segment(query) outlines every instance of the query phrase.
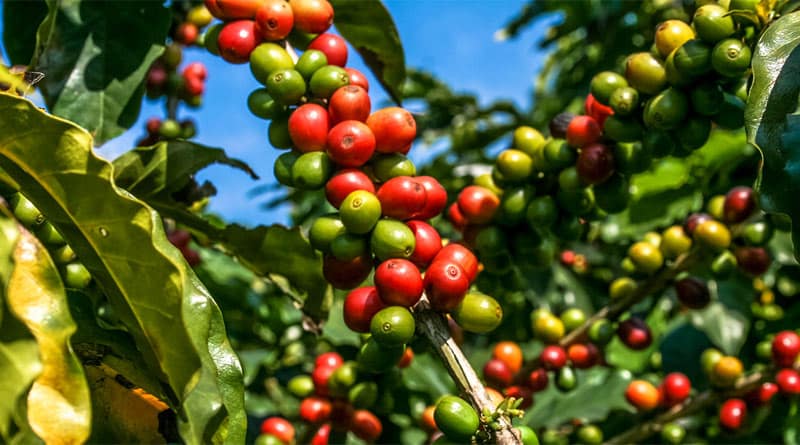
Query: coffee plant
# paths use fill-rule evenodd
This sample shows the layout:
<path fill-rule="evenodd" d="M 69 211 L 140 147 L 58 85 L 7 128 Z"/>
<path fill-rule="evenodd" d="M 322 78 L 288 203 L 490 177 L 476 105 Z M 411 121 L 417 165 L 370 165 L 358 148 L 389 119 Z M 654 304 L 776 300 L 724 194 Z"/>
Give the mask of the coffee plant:
<path fill-rule="evenodd" d="M 469 93 L 458 93 L 422 69 L 406 68 L 401 40 L 387 8 L 378 1 L 326 0 L 21 1 L 3 2 L 3 46 L 9 60 L 0 65 L 0 366 L 3 372 L 0 436 L 7 443 L 256 443 L 261 445 L 350 443 L 475 444 L 798 443 L 800 424 L 800 266 L 797 261 L 798 175 L 796 146 L 800 140 L 800 3 L 787 0 L 534 1 L 495 35 L 498 40 L 517 38 L 525 27 L 559 16 L 539 45 L 548 50 L 527 111 L 507 100 L 484 104 Z M 208 76 L 226 76 L 183 57 L 189 47 L 211 53 L 261 83 L 248 97 L 228 97 L 233 106 L 264 120 L 264 137 L 279 154 L 271 173 L 286 192 L 270 204 L 291 203 L 294 226 L 240 226 L 207 210 L 217 190 L 195 175 L 210 164 L 222 164 L 259 179 L 246 163 L 199 143 L 197 124 L 181 113 L 201 107 Z M 150 117 L 136 147 L 108 162 L 94 148 L 134 128 L 144 97 L 164 107 L 164 115 Z M 414 153 L 433 144 L 447 147 L 420 163 Z M 383 88 L 393 103 L 374 103 L 369 89 Z M 347 65 L 360 55 L 371 74 Z M 221 114 L 215 118 L 236 126 L 238 116 Z"/>

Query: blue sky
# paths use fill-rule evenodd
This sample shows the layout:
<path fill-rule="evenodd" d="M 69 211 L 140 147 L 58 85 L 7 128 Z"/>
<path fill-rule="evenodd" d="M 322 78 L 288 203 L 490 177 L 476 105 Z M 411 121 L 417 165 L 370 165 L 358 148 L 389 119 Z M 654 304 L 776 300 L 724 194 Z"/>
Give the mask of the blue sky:
<path fill-rule="evenodd" d="M 404 48 L 407 66 L 422 68 L 433 73 L 456 90 L 476 93 L 483 104 L 501 98 L 510 99 L 522 106 L 528 106 L 534 77 L 541 65 L 543 55 L 536 50 L 536 42 L 544 36 L 545 24 L 531 27 L 515 40 L 496 42 L 492 35 L 521 9 L 526 2 L 517 0 L 437 0 L 424 2 L 416 0 L 391 0 L 385 2 L 396 23 Z M 206 145 L 224 148 L 229 156 L 245 160 L 262 178 L 253 182 L 246 175 L 222 166 L 211 166 L 198 175 L 199 181 L 210 180 L 218 188 L 218 195 L 212 199 L 211 210 L 225 216 L 228 220 L 250 225 L 278 223 L 288 224 L 287 208 L 265 211 L 258 205 L 266 200 L 265 195 L 252 196 L 247 193 L 256 186 L 275 183 L 272 173 L 272 162 L 281 152 L 270 147 L 267 138 L 268 123 L 251 115 L 246 108 L 246 99 L 250 91 L 260 86 L 253 78 L 246 65 L 231 65 L 199 49 L 190 49 L 184 53 L 184 62 L 201 61 L 209 68 L 203 107 L 198 110 L 180 109 L 179 118 L 191 117 L 197 122 L 198 136 L 193 140 Z M 130 131 L 97 149 L 102 156 L 111 158 L 131 148 L 144 133 L 144 121 L 151 116 L 164 116 L 162 101 L 145 101 L 139 121 Z M 373 108 L 386 101 L 386 96 L 374 78 L 370 77 Z M 348 65 L 367 72 L 359 56 L 351 50 Z M 430 148 L 417 143 L 411 151 L 413 159 L 421 159 Z"/>

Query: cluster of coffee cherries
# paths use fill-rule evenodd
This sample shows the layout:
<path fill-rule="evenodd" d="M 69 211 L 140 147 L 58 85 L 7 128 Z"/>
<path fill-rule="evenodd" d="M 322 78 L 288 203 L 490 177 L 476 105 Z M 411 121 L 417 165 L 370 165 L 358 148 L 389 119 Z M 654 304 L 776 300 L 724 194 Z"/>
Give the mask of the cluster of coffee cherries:
<path fill-rule="evenodd" d="M 206 67 L 201 62 L 190 62 L 180 69 L 183 59 L 183 51 L 185 47 L 202 44 L 202 36 L 200 32 L 211 23 L 213 17 L 204 5 L 191 6 L 176 1 L 172 4 L 173 14 L 173 21 L 170 33 L 171 40 L 160 57 L 150 66 L 145 83 L 147 97 L 151 99 L 166 99 L 166 109 L 177 109 L 177 104 L 181 102 L 194 109 L 201 105 L 208 73 Z M 146 126 L 147 135 L 136 143 L 141 146 L 152 145 L 161 140 L 186 139 L 194 137 L 196 133 L 195 123 L 190 119 L 178 120 L 172 116 L 166 119 L 155 117 L 148 119 Z"/>
<path fill-rule="evenodd" d="M 65 287 L 75 289 L 86 289 L 92 281 L 92 276 L 85 266 L 80 262 L 72 249 L 55 227 L 44 216 L 33 203 L 20 192 L 14 192 L 8 195 L 7 203 L 9 208 L 20 223 L 37 237 L 47 249 L 51 257 L 58 268 Z"/>
<path fill-rule="evenodd" d="M 335 352 L 327 352 L 317 356 L 311 375 L 299 375 L 292 378 L 288 383 L 287 387 L 292 394 L 301 399 L 299 410 L 299 416 L 308 430 L 306 442 L 316 445 L 343 442 L 345 435 L 349 432 L 360 439 L 371 443 L 379 438 L 383 430 L 382 422 L 373 412 L 381 402 L 381 389 L 375 379 L 362 375 L 356 362 L 343 360 L 342 356 Z M 261 435 L 255 440 L 258 445 L 273 445 L 294 443 L 294 428 L 287 420 L 279 417 L 270 417 L 261 424 Z M 409 365 L 413 358 L 413 351 L 409 348 L 399 361 L 392 363 L 391 366 L 403 368 Z M 276 438 L 265 437 L 270 435 Z"/>

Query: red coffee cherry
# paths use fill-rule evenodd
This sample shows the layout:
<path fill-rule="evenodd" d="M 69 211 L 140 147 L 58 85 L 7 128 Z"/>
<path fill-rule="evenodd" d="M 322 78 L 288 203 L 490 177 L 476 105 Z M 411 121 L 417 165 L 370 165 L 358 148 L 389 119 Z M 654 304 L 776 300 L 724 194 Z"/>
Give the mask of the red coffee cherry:
<path fill-rule="evenodd" d="M 758 276 L 764 274 L 768 269 L 771 263 L 771 259 L 768 252 L 763 247 L 738 247 L 735 251 L 735 255 L 738 267 L 744 272 L 754 276 Z"/>
<path fill-rule="evenodd" d="M 756 198 L 754 191 L 749 187 L 743 186 L 739 186 L 733 188 L 726 194 L 723 207 L 723 216 L 725 221 L 729 223 L 736 223 L 741 222 L 748 218 L 755 210 L 757 206 Z"/>
<path fill-rule="evenodd" d="M 591 344 L 586 344 L 576 343 L 568 347 L 567 352 L 568 358 L 575 368 L 582 369 L 590 368 L 596 364 L 598 358 L 599 352 L 595 346 Z"/>
<path fill-rule="evenodd" d="M 147 120 L 146 125 L 146 129 L 149 135 L 157 135 L 161 126 L 162 120 L 156 117 L 152 117 Z"/>
<path fill-rule="evenodd" d="M 529 376 L 528 383 L 532 391 L 536 392 L 544 390 L 548 385 L 549 379 L 546 368 L 539 368 L 532 371 Z"/>
<path fill-rule="evenodd" d="M 447 191 L 436 179 L 430 176 L 419 176 L 414 178 L 418 183 L 422 184 L 426 191 L 426 204 L 414 217 L 418 219 L 430 219 L 440 214 L 445 208 L 447 201 Z"/>
<path fill-rule="evenodd" d="M 604 182 L 615 172 L 615 166 L 613 152 L 609 147 L 603 144 L 595 143 L 582 148 L 578 157 L 576 165 L 578 174 L 582 181 L 588 184 L 599 184 Z"/>
<path fill-rule="evenodd" d="M 343 364 L 343 359 L 339 353 L 333 352 L 327 352 L 319 355 L 315 360 L 315 368 L 320 367 L 330 367 L 335 369 Z"/>
<path fill-rule="evenodd" d="M 363 87 L 365 91 L 369 92 L 369 83 L 366 77 L 358 70 L 353 68 L 345 67 L 344 69 L 348 74 L 350 82 L 348 83 L 351 85 Z"/>
<path fill-rule="evenodd" d="M 413 361 L 414 355 L 413 349 L 409 345 L 405 350 L 402 356 L 398 362 L 397 367 L 401 369 L 407 368 L 411 363 Z"/>
<path fill-rule="evenodd" d="M 320 396 L 328 396 L 329 394 L 328 382 L 331 376 L 336 369 L 337 368 L 326 366 L 321 366 L 315 368 L 312 372 L 311 376 L 314 384 L 315 389 L 315 393 Z"/>
<path fill-rule="evenodd" d="M 522 399 L 522 403 L 520 404 L 519 408 L 524 410 L 532 406 L 534 400 L 533 396 L 533 392 L 528 388 L 523 386 L 517 385 L 513 385 L 505 388 L 502 394 L 506 397 L 512 397 L 516 399 Z"/>
<path fill-rule="evenodd" d="M 181 43 L 185 45 L 190 45 L 194 44 L 197 39 L 199 32 L 197 26 L 192 23 L 184 22 L 179 25 L 176 29 L 174 35 L 174 40 Z"/>
<path fill-rule="evenodd" d="M 337 35 L 329 33 L 325 33 L 319 35 L 309 43 L 308 48 L 309 49 L 319 50 L 325 54 L 329 65 L 335 65 L 343 68 L 346 64 L 348 56 L 348 51 L 346 43 L 344 39 Z"/>
<path fill-rule="evenodd" d="M 600 138 L 602 134 L 602 131 L 596 120 L 590 116 L 581 115 L 574 118 L 567 127 L 566 140 L 569 145 L 575 147 L 582 147 L 597 142 Z"/>
<path fill-rule="evenodd" d="M 193 77 L 191 78 L 185 79 L 183 86 L 184 90 L 188 96 L 201 96 L 204 92 L 204 82 L 201 80 Z"/>
<path fill-rule="evenodd" d="M 779 386 L 771 382 L 764 382 L 756 389 L 750 392 L 746 396 L 746 400 L 749 405 L 758 406 L 767 405 L 779 390 Z"/>
<path fill-rule="evenodd" d="M 183 79 L 195 78 L 201 81 L 207 80 L 207 70 L 204 64 L 200 62 L 191 62 L 183 69 L 182 73 Z"/>
<path fill-rule="evenodd" d="M 269 417 L 263 421 L 260 428 L 261 434 L 270 434 L 276 437 L 284 443 L 289 444 L 294 441 L 295 434 L 295 430 L 292 424 L 282 417 Z"/>
<path fill-rule="evenodd" d="M 514 376 L 508 365 L 503 361 L 496 359 L 491 359 L 483 366 L 483 372 L 484 378 L 489 386 L 499 389 L 505 388 L 511 385 Z"/>
<path fill-rule="evenodd" d="M 295 148 L 302 153 L 325 150 L 329 131 L 329 116 L 327 110 L 318 104 L 308 103 L 297 108 L 290 116 L 288 121 L 289 135 Z"/>
<path fill-rule="evenodd" d="M 329 440 L 331 429 L 331 423 L 326 423 L 319 428 L 314 435 L 311 440 L 310 445 L 329 445 Z"/>
<path fill-rule="evenodd" d="M 540 356 L 540 360 L 545 369 L 552 370 L 558 370 L 564 367 L 567 362 L 567 354 L 562 347 L 553 345 L 549 345 L 544 348 Z"/>
<path fill-rule="evenodd" d="M 721 407 L 719 413 L 719 421 L 721 426 L 728 430 L 733 431 L 738 430 L 744 422 L 746 418 L 747 410 L 745 402 L 740 399 L 728 399 Z"/>
<path fill-rule="evenodd" d="M 359 86 L 351 84 L 337 89 L 333 94 L 329 100 L 328 107 L 328 113 L 333 124 L 348 120 L 353 120 L 365 122 L 369 116 L 371 111 L 371 101 L 367 91 L 363 88 Z"/>
<path fill-rule="evenodd" d="M 772 342 L 772 354 L 775 364 L 780 367 L 792 367 L 800 353 L 800 335 L 792 331 L 785 330 L 776 334 Z"/>
<path fill-rule="evenodd" d="M 385 304 L 410 307 L 418 302 L 423 292 L 423 280 L 418 268 L 410 260 L 400 259 L 390 259 L 382 263 L 376 268 L 374 278 L 375 286 L 381 299 Z"/>
<path fill-rule="evenodd" d="M 620 339 L 625 345 L 634 350 L 643 350 L 650 346 L 652 342 L 652 335 L 650 329 L 644 321 L 635 317 L 630 317 L 618 325 L 617 333 Z"/>
<path fill-rule="evenodd" d="M 793 369 L 786 368 L 781 370 L 776 374 L 775 379 L 781 393 L 789 395 L 795 395 L 800 394 L 800 374 Z"/>
<path fill-rule="evenodd" d="M 353 168 L 347 168 L 339 171 L 331 177 L 326 184 L 325 189 L 326 198 L 331 205 L 338 209 L 346 197 L 352 192 L 358 190 L 364 190 L 374 194 L 375 190 L 374 185 L 370 178 L 361 170 Z"/>
<path fill-rule="evenodd" d="M 379 438 L 382 432 L 382 422 L 373 414 L 367 410 L 357 410 L 354 411 L 350 420 L 350 429 L 356 437 L 367 442 L 373 442 Z"/>
<path fill-rule="evenodd" d="M 468 223 L 466 219 L 458 206 L 457 202 L 454 202 L 448 207 L 447 218 L 453 225 L 457 231 L 463 231 L 466 227 Z"/>
<path fill-rule="evenodd" d="M 471 224 L 485 224 L 491 221 L 499 208 L 500 200 L 495 193 L 488 189 L 477 185 L 466 186 L 460 193 L 457 200 L 458 206 L 465 219 Z"/>
<path fill-rule="evenodd" d="M 415 250 L 409 259 L 420 268 L 426 268 L 434 258 L 442 249 L 442 241 L 440 236 L 436 229 L 424 221 L 414 220 L 406 221 L 406 223 L 415 235 Z"/>
<path fill-rule="evenodd" d="M 661 395 L 657 388 L 649 382 L 644 380 L 635 380 L 630 382 L 625 392 L 625 397 L 630 404 L 642 411 L 648 411 L 656 408 L 661 403 Z"/>
<path fill-rule="evenodd" d="M 326 398 L 313 396 L 303 399 L 299 408 L 299 416 L 305 421 L 314 424 L 321 423 L 327 421 L 330 417 L 332 407 L 330 401 Z"/>
<path fill-rule="evenodd" d="M 340 260 L 330 254 L 323 258 L 323 276 L 334 288 L 346 290 L 354 288 L 363 282 L 369 275 L 373 267 L 371 255 L 366 255 L 357 257 L 349 261 Z"/>
<path fill-rule="evenodd" d="M 466 247 L 457 243 L 451 243 L 443 247 L 442 247 L 438 254 L 434 257 L 433 262 L 437 262 L 441 261 L 457 263 L 465 273 L 470 282 L 474 281 L 478 273 L 478 260 L 474 253 Z"/>
<path fill-rule="evenodd" d="M 333 23 L 334 13 L 332 5 L 326 0 L 292 0 L 290 3 L 294 17 L 294 26 L 299 30 L 308 33 L 318 34 L 327 31 Z"/>
<path fill-rule="evenodd" d="M 665 403 L 669 406 L 671 406 L 682 402 L 689 397 L 691 389 L 691 382 L 685 374 L 678 372 L 674 372 L 667 375 L 664 379 L 661 385 L 663 395 Z"/>
<path fill-rule="evenodd" d="M 294 16 L 290 4 L 284 0 L 264 0 L 263 6 L 258 9 L 255 16 L 256 26 L 256 30 L 264 40 L 271 41 L 281 40 L 287 37 L 291 31 L 294 24 Z"/>
<path fill-rule="evenodd" d="M 237 19 L 253 19 L 257 11 L 263 4 L 263 0 L 205 0 L 205 5 L 214 16 L 220 19 L 227 21 Z"/>
<path fill-rule="evenodd" d="M 410 219 L 414 217 L 425 207 L 427 198 L 427 193 L 423 185 L 417 182 L 415 178 L 408 176 L 397 176 L 384 183 L 378 190 L 376 195 L 381 203 L 381 208 L 384 216 L 402 220 Z"/>
<path fill-rule="evenodd" d="M 584 105 L 586 114 L 594 118 L 598 125 L 602 128 L 607 118 L 614 114 L 613 109 L 597 101 L 592 94 L 588 94 Z"/>
<path fill-rule="evenodd" d="M 411 113 L 404 109 L 399 107 L 389 107 L 377 111 L 373 113 L 368 117 L 366 122 L 375 135 L 376 141 L 376 151 L 382 153 L 400 153 L 404 154 L 408 152 L 416 135 L 416 123 Z"/>
<path fill-rule="evenodd" d="M 370 129 L 364 123 L 354 120 L 346 120 L 335 125 L 330 131 L 327 136 L 327 152 L 330 158 L 336 163 L 345 167 L 359 167 L 366 163 L 373 155 L 375 148 L 375 138 Z"/>
<path fill-rule="evenodd" d="M 675 284 L 676 294 L 679 301 L 688 308 L 693 309 L 701 309 L 707 306 L 710 302 L 710 292 L 705 282 L 695 277 L 689 277 L 679 280 Z"/>
<path fill-rule="evenodd" d="M 386 307 L 378 292 L 376 287 L 371 286 L 354 289 L 345 297 L 343 308 L 343 315 L 345 323 L 351 330 L 361 333 L 366 333 L 370 331 L 370 324 L 372 319 L 375 314 Z"/>
<path fill-rule="evenodd" d="M 255 22 L 252 20 L 239 20 L 225 24 L 219 33 L 217 42 L 220 54 L 222 58 L 230 63 L 239 64 L 248 63 L 250 54 L 261 41 L 260 35 L 255 31 Z"/>
<path fill-rule="evenodd" d="M 466 274 L 463 270 L 457 263 L 450 261 L 434 261 L 429 267 L 426 272 L 424 280 L 424 286 L 426 294 L 429 299 L 433 309 L 439 311 L 448 311 L 453 309 L 460 304 L 469 288 L 470 282 Z"/>

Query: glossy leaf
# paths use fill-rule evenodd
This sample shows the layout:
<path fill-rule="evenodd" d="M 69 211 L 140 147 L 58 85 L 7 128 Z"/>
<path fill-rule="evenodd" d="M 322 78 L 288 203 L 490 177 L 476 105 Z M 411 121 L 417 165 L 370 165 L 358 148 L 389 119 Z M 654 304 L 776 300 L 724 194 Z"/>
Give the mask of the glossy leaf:
<path fill-rule="evenodd" d="M 19 419 L 18 406 L 32 383 L 41 370 L 41 366 L 38 355 L 38 348 L 36 342 L 32 339 L 21 339 L 13 341 L 0 341 L 0 373 L 3 377 L 0 381 L 0 394 L 4 395 L 0 400 L 0 438 L 6 443 L 10 442 L 11 424 L 21 421 L 27 421 L 23 418 Z"/>
<path fill-rule="evenodd" d="M 35 434 L 47 443 L 60 444 L 82 443 L 90 436 L 91 410 L 88 384 L 81 364 L 70 345 L 70 338 L 77 328 L 71 316 L 61 278 L 55 265 L 43 245 L 30 232 L 22 231 L 16 245 L 13 257 L 15 265 L 7 287 L 7 301 L 12 313 L 25 324 L 36 340 L 42 365 L 41 371 L 28 392 L 28 421 Z"/>
<path fill-rule="evenodd" d="M 91 135 L 70 122 L 48 115 L 29 101 L 0 93 L 0 114 L 7 117 L 0 122 L 0 134 L 13 136 L 0 138 L 0 167 L 22 187 L 26 195 L 62 234 L 106 294 L 113 309 L 133 337 L 150 373 L 162 382 L 168 404 L 178 412 L 179 428 L 183 439 L 190 443 L 205 443 L 214 439 L 234 443 L 243 442 L 245 428 L 241 367 L 227 339 L 218 307 L 175 248 L 167 240 L 158 214 L 113 184 L 111 164 L 93 155 Z"/>
<path fill-rule="evenodd" d="M 324 324 L 322 333 L 325 338 L 334 345 L 341 346 L 347 345 L 357 347 L 361 345 L 361 340 L 359 334 L 351 330 L 345 325 L 343 315 L 343 305 L 341 301 L 336 301 L 331 307 L 329 314 L 328 321 Z"/>
<path fill-rule="evenodd" d="M 402 377 L 404 386 L 410 391 L 421 392 L 427 394 L 431 400 L 436 400 L 440 397 L 447 394 L 453 394 L 455 390 L 454 383 L 438 358 L 430 353 L 416 354 L 410 365 L 402 371 Z"/>
<path fill-rule="evenodd" d="M 728 308 L 724 305 L 718 302 L 712 302 L 708 307 L 702 310 L 692 311 L 690 317 L 692 324 L 698 329 L 704 332 L 715 346 L 719 348 L 726 354 L 731 355 L 737 355 L 746 341 L 748 332 L 750 327 L 750 320 L 743 314 L 737 310 Z"/>
<path fill-rule="evenodd" d="M 800 69 L 800 11 L 780 17 L 766 29 L 760 38 L 753 56 L 753 81 L 745 111 L 745 119 L 749 142 L 755 145 L 762 153 L 763 165 L 758 183 L 762 207 L 768 212 L 788 214 L 795 222 L 793 226 L 793 239 L 796 247 L 800 241 L 800 203 L 796 198 L 800 188 L 800 152 L 797 148 L 800 140 L 800 81 L 796 74 Z"/>
<path fill-rule="evenodd" d="M 3 44 L 12 65 L 28 65 L 34 53 L 36 44 L 36 31 L 38 26 L 47 15 L 48 9 L 45 0 L 35 0 L 33 1 L 9 1 L 3 2 Z"/>
<path fill-rule="evenodd" d="M 159 2 L 141 1 L 101 2 L 86 0 L 70 0 L 60 1 L 48 0 L 49 13 L 37 32 L 37 49 L 30 67 L 46 74 L 40 85 L 42 94 L 48 107 L 53 114 L 69 119 L 90 131 L 95 137 L 95 143 L 100 144 L 122 133 L 134 124 L 138 116 L 144 92 L 143 81 L 150 65 L 161 54 L 171 19 L 170 11 Z"/>
<path fill-rule="evenodd" d="M 401 100 L 401 88 L 405 78 L 405 59 L 402 44 L 394 22 L 385 6 L 380 1 L 342 0 L 331 0 L 335 13 L 335 25 L 340 34 L 360 53 L 365 63 L 372 71 L 392 99 L 399 104 Z"/>

